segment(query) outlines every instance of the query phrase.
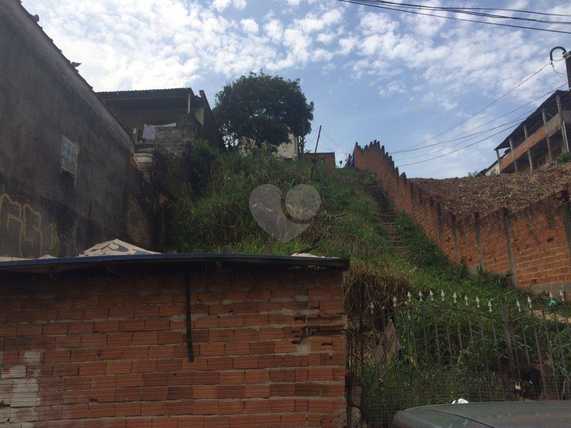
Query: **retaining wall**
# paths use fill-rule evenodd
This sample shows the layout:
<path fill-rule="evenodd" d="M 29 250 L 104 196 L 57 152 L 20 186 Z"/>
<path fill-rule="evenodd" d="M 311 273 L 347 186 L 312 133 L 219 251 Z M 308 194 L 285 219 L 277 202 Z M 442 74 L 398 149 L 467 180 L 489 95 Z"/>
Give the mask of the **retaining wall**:
<path fill-rule="evenodd" d="M 556 292 L 564 288 L 571 295 L 571 212 L 568 189 L 538 201 L 521 210 L 513 211 L 503 208 L 490 213 L 474 212 L 461 218 L 457 217 L 416 184 L 400 173 L 392 158 L 377 141 L 363 147 L 356 145 L 352 159 L 356 168 L 374 173 L 379 183 L 396 208 L 408 214 L 445 253 L 453 262 L 462 263 L 473 269 L 480 267 L 490 272 L 510 275 L 515 286 L 537 292 L 549 290 Z"/>

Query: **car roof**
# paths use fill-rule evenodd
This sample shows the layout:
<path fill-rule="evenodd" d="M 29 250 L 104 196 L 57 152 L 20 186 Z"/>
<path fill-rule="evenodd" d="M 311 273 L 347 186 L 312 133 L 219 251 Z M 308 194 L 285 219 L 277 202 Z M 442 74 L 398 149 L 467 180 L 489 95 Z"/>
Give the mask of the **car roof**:
<path fill-rule="evenodd" d="M 552 428 L 571 427 L 571 401 L 519 401 L 515 402 L 494 402 L 428 406 L 418 407 L 399 412 L 395 417 L 393 423 L 394 428 L 488 428 Z"/>

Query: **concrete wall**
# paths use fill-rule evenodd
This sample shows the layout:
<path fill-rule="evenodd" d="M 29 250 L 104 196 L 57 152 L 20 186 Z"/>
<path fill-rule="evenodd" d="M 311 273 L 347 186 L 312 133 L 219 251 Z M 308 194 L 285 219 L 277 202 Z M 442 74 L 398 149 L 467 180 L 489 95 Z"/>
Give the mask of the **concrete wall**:
<path fill-rule="evenodd" d="M 99 241 L 118 237 L 129 239 L 126 233 L 128 186 L 131 176 L 131 146 L 129 137 L 78 74 L 21 6 L 18 1 L 9 0 L 0 3 L 0 76 L 0 83 L 0 256 L 33 257 L 49 253 L 53 255 L 73 255 Z M 61 144 L 64 136 L 79 146 L 78 169 L 75 177 L 61 171 Z"/>
<path fill-rule="evenodd" d="M 380 184 L 397 209 L 406 212 L 444 252 L 453 262 L 462 263 L 474 269 L 479 266 L 488 271 L 503 274 L 510 273 L 514 283 L 517 287 L 537 292 L 550 290 L 554 292 L 564 289 L 571 296 L 571 211 L 569 199 L 569 189 L 536 202 L 525 209 L 514 212 L 502 209 L 489 213 L 474 212 L 463 218 L 458 218 L 400 173 L 391 158 L 377 142 L 362 148 L 356 145 L 353 156 L 355 168 L 375 173 Z"/>
<path fill-rule="evenodd" d="M 195 357 L 194 362 L 189 361 L 186 328 L 186 283 L 183 276 L 157 274 L 97 277 L 86 275 L 42 281 L 1 278 L 0 294 L 0 427 L 173 427 L 342 427 L 345 422 L 345 322 L 341 272 L 254 272 L 191 274 L 192 347 Z"/>

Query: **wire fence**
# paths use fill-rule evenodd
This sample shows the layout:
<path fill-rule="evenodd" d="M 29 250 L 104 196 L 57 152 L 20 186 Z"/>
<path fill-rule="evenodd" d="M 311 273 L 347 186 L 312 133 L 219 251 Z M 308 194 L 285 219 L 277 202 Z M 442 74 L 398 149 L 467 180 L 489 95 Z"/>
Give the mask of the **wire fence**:
<path fill-rule="evenodd" d="M 365 290 L 354 290 L 351 321 L 348 336 L 349 351 L 348 362 L 349 380 L 348 384 L 349 426 L 388 427 L 395 413 L 406 408 L 422 405 L 449 403 L 460 398 L 470 401 L 486 401 L 554 399 L 571 399 L 571 319 L 565 315 L 565 307 L 559 305 L 566 296 L 550 297 L 547 305 L 534 303 L 530 298 L 496 303 L 454 295 L 434 294 L 396 296 L 389 301 L 380 302 L 370 298 Z"/>

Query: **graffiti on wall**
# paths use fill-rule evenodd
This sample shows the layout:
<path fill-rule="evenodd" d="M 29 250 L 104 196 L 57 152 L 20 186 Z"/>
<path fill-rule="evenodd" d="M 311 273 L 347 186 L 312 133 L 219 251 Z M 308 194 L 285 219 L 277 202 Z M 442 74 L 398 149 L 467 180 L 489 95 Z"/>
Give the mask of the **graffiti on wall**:
<path fill-rule="evenodd" d="M 5 255 L 17 257 L 37 257 L 48 254 L 56 256 L 59 254 L 60 244 L 56 224 L 45 222 L 41 213 L 28 204 L 22 204 L 13 199 L 6 192 L 0 195 L 0 255 Z"/>

